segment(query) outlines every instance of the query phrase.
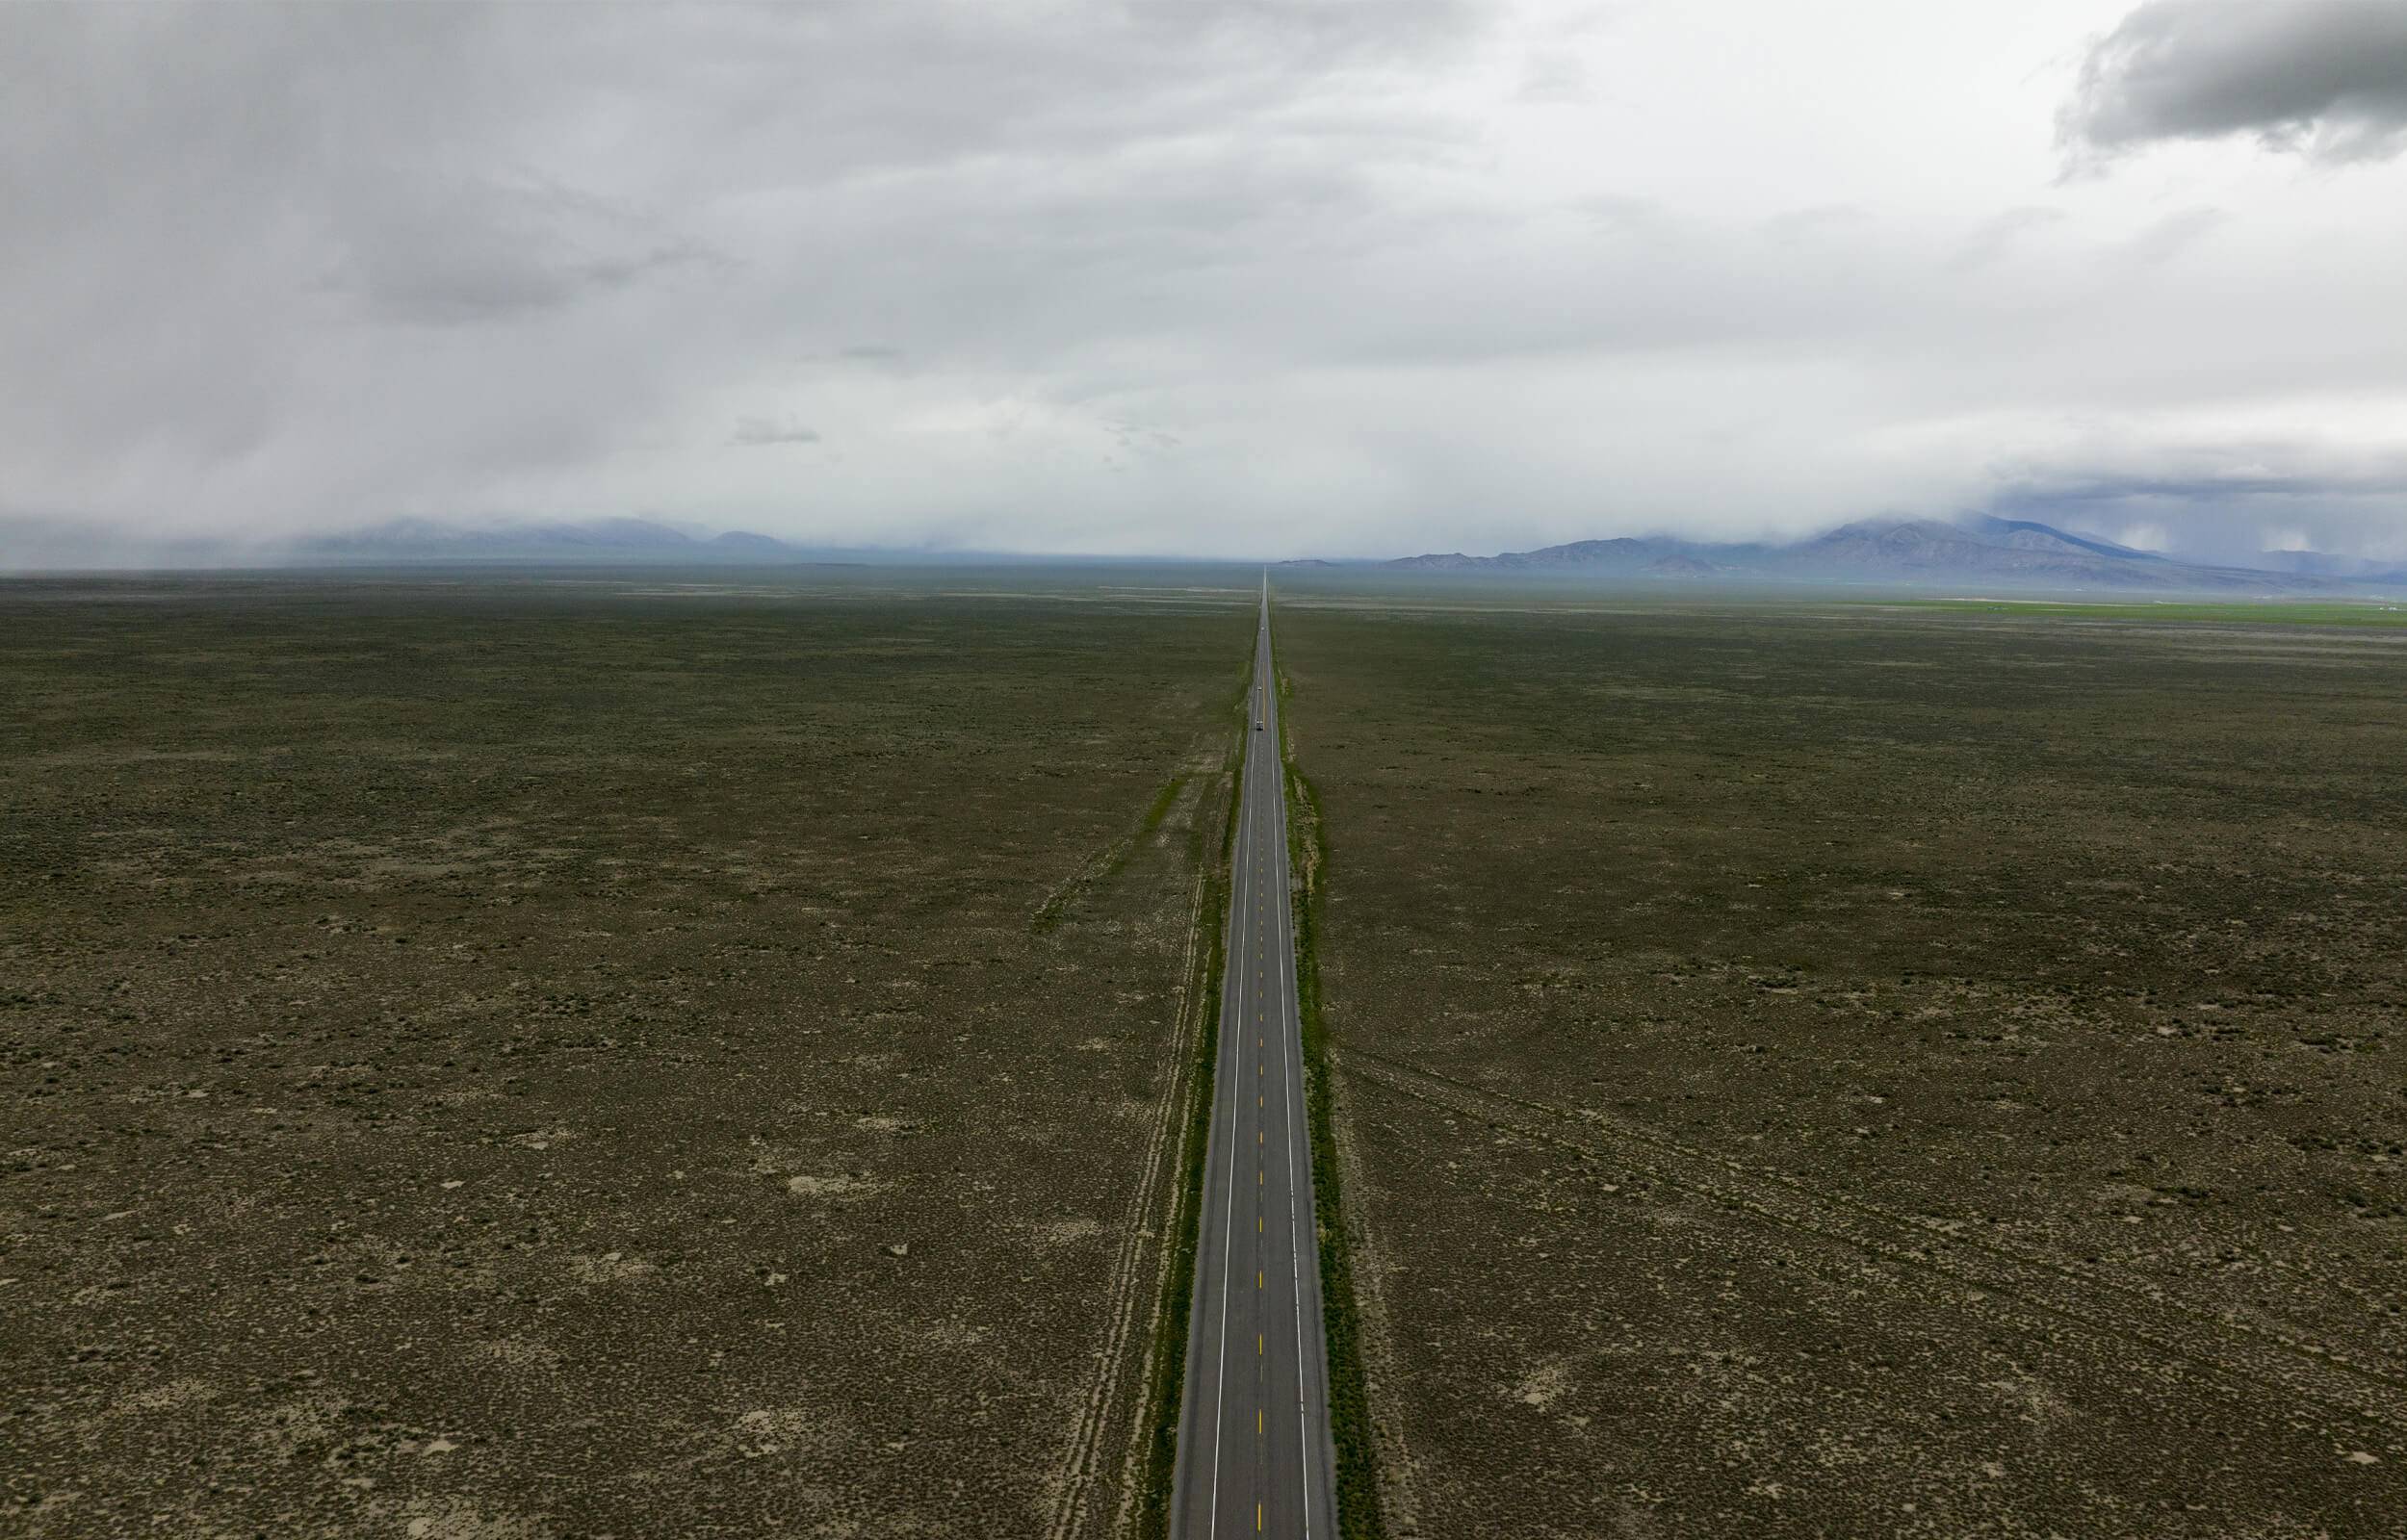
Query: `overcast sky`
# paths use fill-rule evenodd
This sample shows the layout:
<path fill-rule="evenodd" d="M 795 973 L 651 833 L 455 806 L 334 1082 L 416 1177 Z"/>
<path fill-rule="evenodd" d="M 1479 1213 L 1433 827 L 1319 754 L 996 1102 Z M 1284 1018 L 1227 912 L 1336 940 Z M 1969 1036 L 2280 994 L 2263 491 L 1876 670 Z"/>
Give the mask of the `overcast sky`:
<path fill-rule="evenodd" d="M 2407 556 L 2407 0 L 1509 4 L 1505 0 L 926 6 L 871 0 L 766 9 L 0 6 L 0 521 L 49 521 L 102 538 L 340 531 L 404 516 L 482 522 L 637 514 L 836 544 L 1280 556 L 1484 552 L 1618 533 L 1786 534 L 1865 515 L 2013 511 L 2198 555 L 2283 545 Z"/>

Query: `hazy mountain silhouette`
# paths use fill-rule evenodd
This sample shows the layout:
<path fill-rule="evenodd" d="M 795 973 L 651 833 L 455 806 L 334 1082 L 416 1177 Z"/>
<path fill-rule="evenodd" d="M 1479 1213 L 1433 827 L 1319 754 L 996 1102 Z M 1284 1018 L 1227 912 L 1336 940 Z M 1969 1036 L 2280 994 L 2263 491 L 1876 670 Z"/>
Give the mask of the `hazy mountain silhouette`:
<path fill-rule="evenodd" d="M 1388 569 L 1473 574 L 1573 576 L 1662 581 L 1880 581 L 1903 583 L 2264 592 L 2319 591 L 2372 582 L 2407 582 L 2407 574 L 2374 563 L 2310 552 L 2269 552 L 2264 565 L 2244 567 L 2198 564 L 2027 520 L 1977 517 L 1958 523 L 1915 519 L 1857 521 L 1808 538 L 1785 544 L 1699 542 L 1669 537 L 1628 537 L 1579 542 L 1481 558 L 1457 552 L 1417 555 L 1383 563 Z"/>
<path fill-rule="evenodd" d="M 768 536 L 737 530 L 702 539 L 657 521 L 636 518 L 614 518 L 581 522 L 552 522 L 486 527 L 457 526 L 423 519 L 397 520 L 357 531 L 311 538 L 290 547 L 287 559 L 298 562 L 580 562 L 628 560 L 672 562 L 769 561 L 800 559 L 801 552 Z"/>

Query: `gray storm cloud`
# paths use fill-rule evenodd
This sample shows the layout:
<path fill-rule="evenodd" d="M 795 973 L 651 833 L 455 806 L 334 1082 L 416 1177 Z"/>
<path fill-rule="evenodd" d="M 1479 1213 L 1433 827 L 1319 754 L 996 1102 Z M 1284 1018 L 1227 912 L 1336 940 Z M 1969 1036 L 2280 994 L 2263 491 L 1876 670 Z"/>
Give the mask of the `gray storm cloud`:
<path fill-rule="evenodd" d="M 2323 178 L 2234 142 L 2175 179 L 2128 155 L 2092 179 L 2058 179 L 2058 110 L 2100 148 L 2225 121 L 2311 146 L 2374 133 L 2378 90 L 2319 76 L 2231 119 L 2201 82 L 2265 58 L 2326 59 L 2259 7 L 2248 59 L 2199 39 L 2188 6 L 1956 8 L 1865 0 L 1843 26 L 1787 5 L 911 3 L 787 6 L 0 7 L 0 526 L 110 540 L 292 537 L 412 518 L 495 522 L 650 514 L 835 544 L 1285 555 L 1513 547 L 1664 527 L 1711 536 L 1790 533 L 1867 513 L 1943 514 L 2070 487 L 2099 507 L 2129 478 L 2157 521 L 2246 543 L 2265 518 L 2341 547 L 2398 542 L 2407 519 L 2363 469 L 2407 448 L 2399 359 L 2407 354 L 2407 161 Z M 2109 38 L 2075 79 L 2049 66 L 2088 35 Z"/>
<path fill-rule="evenodd" d="M 813 445 L 820 442 L 822 436 L 815 430 L 798 423 L 759 418 L 747 418 L 739 421 L 730 441 L 735 446 L 758 448 L 789 445 Z"/>
<path fill-rule="evenodd" d="M 2088 150 L 2111 153 L 2157 141 L 2251 135 L 2268 147 L 2335 162 L 2394 156 L 2407 145 L 2407 7 L 2396 0 L 2156 0 L 2135 10 L 2090 50 L 2061 122 L 2067 139 Z"/>

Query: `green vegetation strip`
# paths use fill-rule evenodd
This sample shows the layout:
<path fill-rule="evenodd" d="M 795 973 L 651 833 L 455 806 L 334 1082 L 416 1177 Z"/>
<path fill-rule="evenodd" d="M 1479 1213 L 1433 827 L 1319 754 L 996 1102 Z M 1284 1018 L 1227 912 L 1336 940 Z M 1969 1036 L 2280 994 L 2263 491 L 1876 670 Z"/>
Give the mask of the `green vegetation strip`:
<path fill-rule="evenodd" d="M 1188 778 L 1182 774 L 1173 776 L 1157 793 L 1143 818 L 1139 833 L 1140 837 L 1149 837 L 1159 828 Z"/>
<path fill-rule="evenodd" d="M 2123 621 L 2379 627 L 2407 626 L 2407 604 L 2371 602 L 2265 601 L 2225 603 L 2171 601 L 2154 602 L 2065 602 L 2006 600 L 1898 599 L 1851 602 L 1868 607 L 2021 617 Z"/>
<path fill-rule="evenodd" d="M 1072 904 L 1096 885 L 1120 874 L 1136 844 L 1155 834 L 1189 778 L 1182 774 L 1171 777 L 1153 798 L 1136 830 L 1100 854 L 1068 882 L 1048 895 L 1029 920 L 1032 934 L 1049 935 L 1066 916 Z"/>
<path fill-rule="evenodd" d="M 1218 853 L 1207 869 L 1200 912 L 1207 917 L 1208 939 L 1203 953 L 1198 1037 L 1184 1109 L 1179 1170 L 1168 1229 L 1172 1249 L 1158 1316 L 1161 1325 L 1147 1386 L 1149 1434 L 1135 1532 L 1147 1540 L 1168 1536 L 1190 1323 L 1195 1269 L 1216 1070 L 1217 1038 L 1233 845 L 1240 807 L 1245 689 L 1229 706 L 1241 729 L 1223 761 L 1229 795 L 1222 813 Z M 1189 859 L 1204 863 L 1208 827 L 1200 815 L 1189 832 Z M 1178 789 L 1174 782 L 1149 815 L 1149 828 L 1157 824 Z M 1250 657 L 1245 678 L 1250 688 L 1254 668 Z"/>
<path fill-rule="evenodd" d="M 1317 791 L 1294 765 L 1282 709 L 1281 757 L 1292 809 L 1288 821 L 1291 869 L 1303 877 L 1294 911 L 1297 989 L 1304 1060 L 1332 1419 L 1339 1533 L 1350 1540 L 1383 1540 L 1385 1534 L 1347 1223 L 1343 1207 L 1333 1122 L 1333 1085 L 1317 953 L 1329 849 Z M 1292 693 L 1292 684 L 1282 673 L 1278 680 L 1282 704 Z"/>

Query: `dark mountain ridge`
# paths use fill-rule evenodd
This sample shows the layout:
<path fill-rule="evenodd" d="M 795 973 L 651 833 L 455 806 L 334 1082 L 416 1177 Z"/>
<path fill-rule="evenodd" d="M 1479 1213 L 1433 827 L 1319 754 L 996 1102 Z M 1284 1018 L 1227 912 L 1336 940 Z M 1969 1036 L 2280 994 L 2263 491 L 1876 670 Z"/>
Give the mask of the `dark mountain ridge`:
<path fill-rule="evenodd" d="M 2284 552 L 2285 564 L 2245 567 L 2196 564 L 2032 521 L 1981 517 L 1955 524 L 1925 519 L 1863 520 L 1788 544 L 1698 542 L 1660 536 L 1589 540 L 1488 557 L 1450 552 L 1407 557 L 1381 564 L 1394 570 L 1471 574 L 1543 575 L 1686 581 L 1895 583 L 2274 593 L 2329 591 L 2341 587 L 2407 583 L 2407 572 L 2342 559 L 2300 560 L 2315 553 Z"/>

